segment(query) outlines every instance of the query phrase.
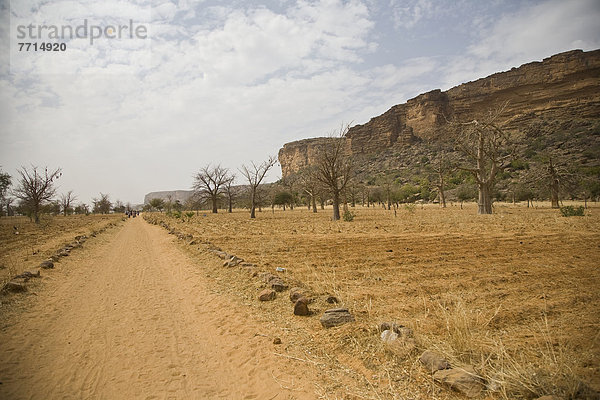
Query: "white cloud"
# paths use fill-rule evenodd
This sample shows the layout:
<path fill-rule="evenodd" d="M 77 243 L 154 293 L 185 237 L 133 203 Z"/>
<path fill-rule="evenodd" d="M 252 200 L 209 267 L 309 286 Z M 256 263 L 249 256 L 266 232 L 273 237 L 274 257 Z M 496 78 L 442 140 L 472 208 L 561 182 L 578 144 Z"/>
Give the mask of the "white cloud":
<path fill-rule="evenodd" d="M 84 39 L 71 41 L 65 55 L 31 54 L 20 70 L 0 75 L 0 114 L 4 123 L 0 128 L 0 155 L 5 169 L 30 164 L 61 166 L 64 170 L 64 190 L 74 189 L 84 202 L 101 191 L 126 201 L 140 201 L 144 193 L 152 190 L 188 188 L 194 171 L 208 162 L 220 162 L 233 169 L 245 162 L 264 159 L 287 141 L 326 134 L 345 120 L 361 123 L 418 93 L 475 78 L 531 51 L 551 55 L 555 47 L 547 46 L 526 30 L 528 17 L 536 28 L 548 32 L 553 26 L 534 19 L 536 13 L 555 20 L 551 8 L 559 3 L 551 2 L 527 8 L 525 16 L 511 13 L 497 19 L 468 9 L 476 22 L 487 29 L 467 53 L 465 43 L 453 56 L 403 56 L 393 61 L 377 62 L 380 50 L 395 53 L 396 47 L 380 49 L 374 38 L 381 34 L 373 15 L 374 3 L 336 0 L 280 2 L 279 13 L 265 6 L 215 7 L 201 1 L 154 1 L 151 11 L 148 2 L 54 0 L 50 2 L 33 2 L 12 11 L 25 21 L 30 5 L 37 4 L 38 15 L 74 20 L 86 15 L 109 22 L 113 19 L 109 6 L 113 4 L 121 17 L 139 13 L 148 23 L 151 33 L 149 41 L 99 41 L 91 47 Z M 557 46 L 588 42 L 598 35 L 589 32 L 593 3 L 584 2 L 566 15 L 579 26 L 561 26 Z M 426 22 L 440 21 L 440 2 L 413 1 L 397 18 L 403 29 L 423 29 Z M 59 68 L 63 74 L 39 73 Z M 509 29 L 520 26 L 518 35 Z M 523 37 L 534 42 L 522 45 Z M 461 11 L 456 5 L 451 12 Z"/>
<path fill-rule="evenodd" d="M 596 0 L 583 0 L 571 1 L 553 0 L 531 6 L 514 13 L 504 16 L 494 24 L 481 32 L 482 40 L 468 49 L 470 54 L 482 59 L 493 59 L 514 64 L 542 58 L 558 52 L 579 48 L 586 50 L 592 50 L 600 47 L 600 30 L 597 25 L 600 20 L 600 3 Z"/>

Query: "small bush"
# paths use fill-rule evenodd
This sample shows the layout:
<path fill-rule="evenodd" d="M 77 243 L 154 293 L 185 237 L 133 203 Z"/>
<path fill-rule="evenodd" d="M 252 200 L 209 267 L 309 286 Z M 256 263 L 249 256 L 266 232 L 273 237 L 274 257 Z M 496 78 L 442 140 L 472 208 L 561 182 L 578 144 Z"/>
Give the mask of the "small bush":
<path fill-rule="evenodd" d="M 584 216 L 584 207 L 582 206 L 574 207 L 576 206 L 562 206 L 564 207 L 560 207 L 560 211 L 562 215 L 562 216 L 566 217 L 577 216 Z"/>
<path fill-rule="evenodd" d="M 409 213 L 414 214 L 416 209 L 416 205 L 413 203 L 408 203 L 404 204 L 404 207 Z"/>
<path fill-rule="evenodd" d="M 194 216 L 194 212 L 193 211 L 189 211 L 185 213 L 185 215 L 188 219 L 189 220 Z"/>
<path fill-rule="evenodd" d="M 344 221 L 348 222 L 352 222 L 354 220 L 355 214 L 348 210 L 345 210 L 343 214 L 343 217 Z"/>

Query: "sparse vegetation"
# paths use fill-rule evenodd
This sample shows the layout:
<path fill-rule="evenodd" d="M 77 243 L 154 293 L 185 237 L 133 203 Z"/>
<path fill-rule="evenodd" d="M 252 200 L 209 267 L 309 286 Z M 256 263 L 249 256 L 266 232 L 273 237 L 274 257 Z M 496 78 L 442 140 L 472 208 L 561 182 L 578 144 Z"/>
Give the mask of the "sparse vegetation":
<path fill-rule="evenodd" d="M 489 399 L 529 399 L 552 393 L 568 398 L 578 398 L 589 383 L 597 382 L 597 372 L 585 365 L 597 365 L 600 355 L 594 341 L 600 297 L 596 291 L 600 277 L 594 263 L 600 255 L 595 244 L 600 238 L 597 207 L 592 208 L 590 218 L 566 221 L 556 214 L 546 202 L 541 209 L 497 202 L 494 215 L 487 217 L 485 223 L 469 217 L 478 205 L 467 202 L 464 212 L 456 205 L 443 209 L 434 204 L 418 208 L 412 203 L 406 203 L 417 218 L 389 218 L 389 212 L 381 208 L 360 208 L 360 217 L 351 224 L 336 224 L 324 213 L 314 214 L 305 209 L 265 214 L 258 224 L 244 223 L 244 213 L 239 211 L 185 225 L 169 220 L 170 226 L 203 239 L 258 266 L 258 271 L 272 272 L 275 266 L 284 266 L 287 279 L 310 288 L 318 299 L 333 295 L 358 316 L 357 322 L 332 331 L 323 332 L 305 320 L 294 320 L 288 341 L 290 348 L 301 349 L 298 357 L 312 359 L 324 365 L 331 384 L 323 393 L 333 396 L 349 390 L 368 398 L 453 398 L 444 388 L 431 383 L 431 376 L 415 363 L 423 349 L 436 349 L 457 366 L 472 365 L 485 382 Z M 391 348 L 380 341 L 377 326 L 383 321 L 396 321 L 415 330 L 415 346 Z M 229 294 L 244 299 L 255 296 L 255 287 L 247 287 L 247 273 L 222 268 L 219 258 L 210 274 L 231 288 Z M 276 303 L 259 311 L 271 321 L 289 313 L 288 302 Z M 311 306 L 318 315 L 329 306 L 318 302 Z M 235 234 L 223 235 L 223 226 L 235 226 Z M 365 377 L 378 377 L 365 387 Z M 212 265 L 209 260 L 202 258 L 203 265 Z M 350 384 L 351 376 L 361 383 Z M 343 376 L 346 384 L 338 384 Z"/>
<path fill-rule="evenodd" d="M 570 206 L 566 206 L 560 207 L 560 211 L 562 215 L 562 216 L 566 217 L 577 216 L 584 216 L 584 210 L 585 212 L 584 206 L 574 206 L 568 205 Z"/>

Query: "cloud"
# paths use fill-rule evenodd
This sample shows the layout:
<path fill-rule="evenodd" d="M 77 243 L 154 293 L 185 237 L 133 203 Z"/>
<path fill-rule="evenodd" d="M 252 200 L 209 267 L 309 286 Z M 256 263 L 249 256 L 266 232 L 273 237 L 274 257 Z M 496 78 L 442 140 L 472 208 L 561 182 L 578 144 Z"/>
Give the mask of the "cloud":
<path fill-rule="evenodd" d="M 78 21 L 86 15 L 102 23 L 137 14 L 150 30 L 149 40 L 99 41 L 92 46 L 83 39 L 69 41 L 69 50 L 63 54 L 29 54 L 20 67 L 9 73 L 4 62 L 0 74 L 0 156 L 6 169 L 31 163 L 63 167 L 65 173 L 61 184 L 66 189 L 74 189 L 83 201 L 101 191 L 126 201 L 140 201 L 144 193 L 152 190 L 188 188 L 194 171 L 212 161 L 233 169 L 251 160 L 260 161 L 291 140 L 324 135 L 344 122 L 362 123 L 413 96 L 438 87 L 444 88 L 512 66 L 515 60 L 531 61 L 529 53 L 546 57 L 562 47 L 585 42 L 596 43 L 597 31 L 590 31 L 592 18 L 598 15 L 593 2 L 584 0 L 571 10 L 555 1 L 537 3 L 518 12 L 511 8 L 496 18 L 497 4 L 491 11 L 470 2 L 442 3 L 421 0 L 404 3 L 392 1 L 393 9 L 383 9 L 376 1 L 336 0 L 277 2 L 277 7 L 241 2 L 242 6 L 214 6 L 215 2 L 189 1 L 150 1 L 129 2 L 114 0 L 103 2 L 64 0 L 41 2 L 23 0 L 14 10 L 12 21 L 27 21 L 29 9 L 50 21 Z M 383 21 L 390 25 L 390 18 L 396 19 L 398 29 L 410 29 L 414 37 L 439 25 L 442 34 L 455 29 L 470 32 L 447 54 L 420 55 L 396 30 L 388 43 L 381 41 Z M 553 29 L 560 32 L 549 46 L 539 36 L 553 37 Z M 453 15 L 452 25 L 444 25 L 444 10 Z M 571 19 L 556 27 L 560 14 Z M 5 27 L 0 26 L 0 34 L 10 34 Z M 382 61 L 382 53 L 393 55 Z M 458 20 L 470 21 L 459 27 Z"/>
<path fill-rule="evenodd" d="M 596 49 L 600 47 L 600 31 L 597 24 L 600 19 L 600 3 L 595 0 L 587 0 L 569 1 L 553 0 L 534 5 L 504 16 L 490 27 L 481 30 L 481 40 L 468 48 L 469 54 L 482 59 L 495 59 L 511 63 L 520 63 L 535 59 L 540 59 L 558 52 L 579 48 L 586 50 Z"/>

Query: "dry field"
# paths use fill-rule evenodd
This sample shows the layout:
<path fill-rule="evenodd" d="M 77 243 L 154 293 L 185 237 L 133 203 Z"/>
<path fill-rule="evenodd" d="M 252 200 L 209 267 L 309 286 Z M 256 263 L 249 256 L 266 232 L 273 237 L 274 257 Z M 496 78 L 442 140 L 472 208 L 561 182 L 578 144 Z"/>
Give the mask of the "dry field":
<path fill-rule="evenodd" d="M 122 215 L 88 215 L 58 216 L 54 217 L 42 216 L 41 222 L 38 226 L 26 217 L 6 217 L 0 218 L 0 287 L 13 277 L 49 258 L 61 247 L 72 242 L 75 236 L 82 235 L 89 235 L 94 232 L 99 231 L 111 224 L 122 219 Z"/>
<path fill-rule="evenodd" d="M 281 337 L 289 361 L 318 366 L 322 383 L 314 382 L 319 398 L 394 398 L 403 399 L 454 398 L 454 394 L 433 383 L 430 375 L 419 365 L 418 358 L 424 349 L 438 349 L 455 365 L 472 365 L 488 384 L 487 398 L 530 398 L 553 393 L 568 398 L 594 398 L 590 388 L 600 389 L 600 206 L 592 205 L 583 217 L 562 217 L 557 210 L 498 204 L 494 215 L 477 216 L 475 205 L 469 204 L 465 208 L 426 206 L 411 210 L 400 208 L 397 212 L 357 207 L 353 222 L 330 222 L 330 209 L 313 214 L 304 208 L 292 211 L 264 210 L 251 221 L 246 210 L 218 214 L 202 213 L 185 222 L 162 214 L 145 215 L 150 222 L 166 221 L 174 230 L 192 234 L 198 243 L 185 246 L 213 280 L 215 290 L 239 299 L 265 324 L 265 334 Z M 290 283 L 308 288 L 315 297 L 312 317 L 295 317 L 285 291 L 275 302 L 259 303 L 255 296 L 265 285 L 247 268 L 222 268 L 222 261 L 206 250 L 211 245 L 258 265 L 255 270 L 275 273 L 277 266 L 287 269 L 280 275 Z M 321 328 L 318 318 L 330 306 L 324 299 L 333 294 L 356 316 L 357 322 L 328 330 Z M 417 346 L 389 347 L 379 340 L 378 325 L 385 321 L 400 323 L 413 329 Z"/>

